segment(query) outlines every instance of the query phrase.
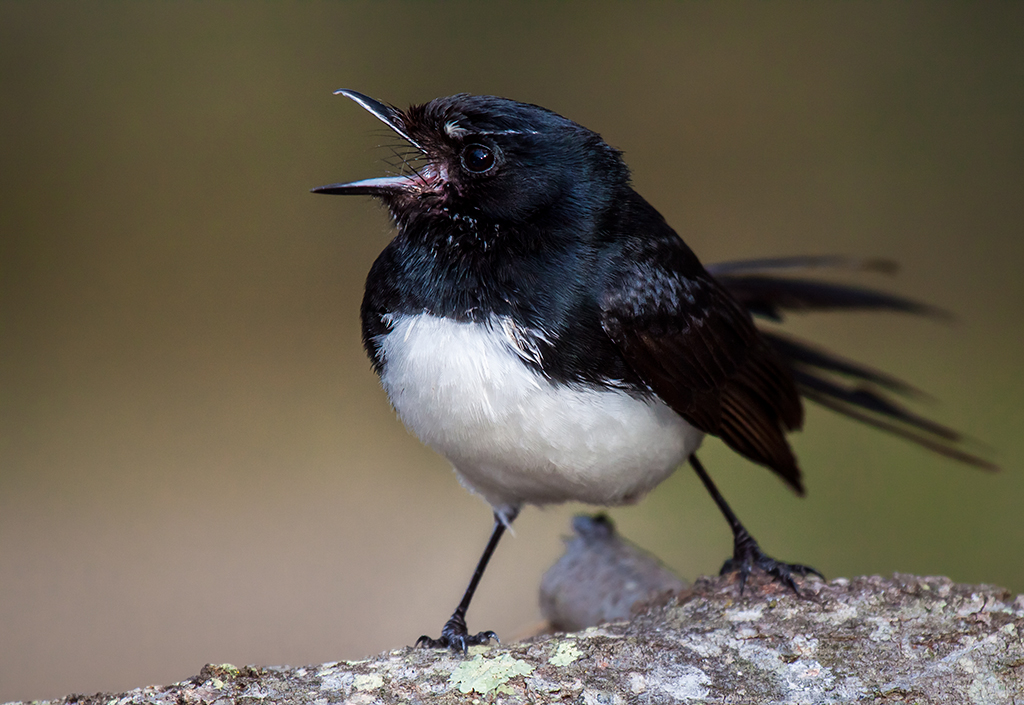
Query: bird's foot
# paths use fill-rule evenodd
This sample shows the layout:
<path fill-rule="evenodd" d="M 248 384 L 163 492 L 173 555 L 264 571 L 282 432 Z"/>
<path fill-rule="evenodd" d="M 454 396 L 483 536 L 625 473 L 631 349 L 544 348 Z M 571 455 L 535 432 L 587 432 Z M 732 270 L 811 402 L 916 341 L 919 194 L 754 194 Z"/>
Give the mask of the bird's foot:
<path fill-rule="evenodd" d="M 762 551 L 756 541 L 745 530 L 741 530 L 735 537 L 733 557 L 725 561 L 719 575 L 731 573 L 739 573 L 740 594 L 742 595 L 747 579 L 755 567 L 771 577 L 777 582 L 784 584 L 800 597 L 801 593 L 794 579 L 794 575 L 805 576 L 812 574 L 824 579 L 823 575 L 814 568 L 800 564 L 784 563 L 769 556 Z"/>
<path fill-rule="evenodd" d="M 492 631 L 483 631 L 473 635 L 469 635 L 464 617 L 457 612 L 446 622 L 439 638 L 434 639 L 424 635 L 417 640 L 416 647 L 440 649 L 449 649 L 467 654 L 469 646 L 485 644 L 492 640 L 501 643 L 496 633 Z"/>

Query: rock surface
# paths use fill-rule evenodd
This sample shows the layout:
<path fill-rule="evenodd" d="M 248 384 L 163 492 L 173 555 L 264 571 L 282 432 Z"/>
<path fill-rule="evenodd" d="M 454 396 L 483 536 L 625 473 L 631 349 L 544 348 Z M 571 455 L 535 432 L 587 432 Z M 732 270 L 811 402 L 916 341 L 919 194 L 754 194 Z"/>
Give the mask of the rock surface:
<path fill-rule="evenodd" d="M 554 631 L 577 631 L 604 623 L 629 619 L 635 606 L 667 594 L 676 594 L 687 588 L 688 584 L 677 576 L 655 557 L 621 536 L 610 519 L 604 513 L 592 516 L 578 515 L 572 521 L 574 535 L 566 541 L 566 552 L 543 576 L 540 587 L 540 606 L 542 614 Z"/>
<path fill-rule="evenodd" d="M 197 677 L 171 686 L 143 688 L 119 695 L 70 696 L 58 702 L 80 705 L 239 703 L 327 704 L 414 703 L 773 703 L 1024 703 L 1024 596 L 1014 597 L 998 587 L 957 585 L 947 579 L 897 575 L 890 580 L 877 577 L 806 582 L 802 599 L 772 584 L 752 579 L 744 596 L 738 597 L 735 585 L 726 579 L 704 580 L 661 605 L 652 605 L 629 621 L 497 647 L 474 647 L 467 658 L 445 652 L 403 648 L 362 661 L 331 663 L 303 668 L 206 666 Z"/>

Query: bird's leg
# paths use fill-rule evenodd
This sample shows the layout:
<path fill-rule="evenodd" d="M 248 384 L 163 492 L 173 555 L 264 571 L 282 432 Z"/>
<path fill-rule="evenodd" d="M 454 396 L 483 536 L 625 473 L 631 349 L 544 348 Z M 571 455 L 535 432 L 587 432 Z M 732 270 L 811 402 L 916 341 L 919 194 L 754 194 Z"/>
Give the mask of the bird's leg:
<path fill-rule="evenodd" d="M 439 638 L 435 639 L 423 635 L 416 642 L 416 647 L 445 648 L 467 653 L 469 646 L 487 643 L 491 639 L 499 641 L 497 634 L 492 631 L 483 631 L 473 635 L 468 634 L 465 616 L 480 580 L 495 549 L 506 529 L 518 514 L 518 508 L 501 514 L 495 512 L 493 529 L 489 540 L 479 560 L 471 579 L 461 600 L 451 617 L 445 624 Z"/>
<path fill-rule="evenodd" d="M 806 565 L 783 563 L 765 554 L 754 539 L 740 522 L 720 493 L 694 453 L 688 460 L 703 483 L 729 524 L 734 536 L 734 552 L 732 558 L 726 560 L 720 572 L 722 575 L 732 572 L 739 572 L 740 593 L 742 595 L 747 578 L 755 566 L 785 585 L 799 595 L 799 590 L 793 578 L 794 573 L 801 576 L 813 574 L 823 578 L 822 573 Z"/>

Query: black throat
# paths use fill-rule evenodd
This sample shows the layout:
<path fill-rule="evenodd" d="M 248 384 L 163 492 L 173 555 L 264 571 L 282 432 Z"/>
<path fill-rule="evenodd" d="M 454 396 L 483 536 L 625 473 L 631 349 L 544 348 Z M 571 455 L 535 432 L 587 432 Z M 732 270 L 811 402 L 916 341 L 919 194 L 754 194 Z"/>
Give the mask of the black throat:
<path fill-rule="evenodd" d="M 399 232 L 370 269 L 361 312 L 364 343 L 378 373 L 386 362 L 380 356 L 379 337 L 388 334 L 393 316 L 425 313 L 466 323 L 493 324 L 500 318 L 510 322 L 540 354 L 523 361 L 554 382 L 622 386 L 640 391 L 643 386 L 601 329 L 598 295 L 621 255 L 621 208 L 594 208 L 592 196 L 586 204 L 564 197 L 520 223 L 499 223 L 472 209 L 391 210 Z"/>

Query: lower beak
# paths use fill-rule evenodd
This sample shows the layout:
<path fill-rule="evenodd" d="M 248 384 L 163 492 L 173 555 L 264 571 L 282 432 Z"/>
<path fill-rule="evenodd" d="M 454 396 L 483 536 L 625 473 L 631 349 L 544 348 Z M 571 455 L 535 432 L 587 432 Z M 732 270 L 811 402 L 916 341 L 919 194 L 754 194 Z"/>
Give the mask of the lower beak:
<path fill-rule="evenodd" d="M 411 183 L 411 178 L 407 176 L 392 176 L 366 179 L 352 182 L 327 185 L 311 189 L 311 193 L 317 193 L 343 195 L 370 195 L 377 196 L 391 194 L 407 190 Z"/>
<path fill-rule="evenodd" d="M 326 185 L 312 189 L 312 193 L 319 193 L 345 195 L 366 195 L 379 196 L 402 192 L 409 189 L 415 177 L 405 176 L 394 176 L 368 179 L 352 182 Z M 405 129 L 403 116 L 400 111 L 362 94 L 348 89 L 342 89 L 335 92 L 351 99 L 380 120 L 396 133 L 422 152 L 422 147 L 409 137 Z"/>

